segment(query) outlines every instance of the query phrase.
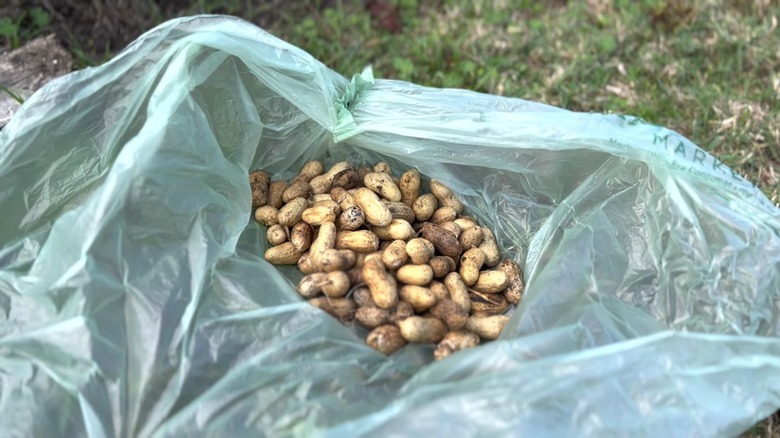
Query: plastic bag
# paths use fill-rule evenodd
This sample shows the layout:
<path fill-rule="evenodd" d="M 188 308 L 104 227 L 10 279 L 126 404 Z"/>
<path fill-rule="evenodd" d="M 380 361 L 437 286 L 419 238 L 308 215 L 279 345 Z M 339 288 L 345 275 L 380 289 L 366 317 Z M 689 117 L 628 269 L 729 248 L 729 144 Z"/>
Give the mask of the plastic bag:
<path fill-rule="evenodd" d="M 480 436 L 722 436 L 738 434 L 780 406 L 778 312 L 780 284 L 780 214 L 760 192 L 713 157 L 675 133 L 630 117 L 574 113 L 535 103 L 457 90 L 436 90 L 398 81 L 372 80 L 369 71 L 348 81 L 301 51 L 242 21 L 213 16 L 173 20 L 147 33 L 106 65 L 69 74 L 35 94 L 0 134 L 0 425 L 5 436 L 407 436 L 418 434 Z M 430 364 L 432 346 L 411 345 L 389 358 L 367 348 L 358 333 L 300 300 L 294 291 L 295 268 L 278 269 L 264 262 L 265 233 L 250 217 L 249 171 L 260 167 L 287 178 L 310 158 L 335 159 L 385 159 L 398 169 L 414 166 L 458 190 L 474 214 L 494 228 L 505 253 L 525 266 L 526 296 L 499 340 Z"/>

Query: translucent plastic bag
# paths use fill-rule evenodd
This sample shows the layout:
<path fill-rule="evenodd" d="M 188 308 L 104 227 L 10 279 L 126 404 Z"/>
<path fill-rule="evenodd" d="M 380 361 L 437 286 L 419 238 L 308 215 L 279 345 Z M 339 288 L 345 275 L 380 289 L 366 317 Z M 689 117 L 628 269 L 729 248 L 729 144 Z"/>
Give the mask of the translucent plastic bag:
<path fill-rule="evenodd" d="M 628 117 L 574 113 L 539 104 L 458 90 L 437 90 L 397 81 L 373 80 L 367 72 L 348 81 L 299 50 L 242 21 L 222 16 L 177 19 L 148 32 L 111 62 L 55 80 L 31 98 L 0 135 L 0 434 L 7 436 L 409 436 L 427 433 L 437 436 L 725 436 L 739 433 L 780 406 L 780 349 L 777 295 L 780 290 L 780 213 L 757 189 L 677 133 Z M 473 213 L 495 230 L 506 255 L 525 266 L 526 296 L 499 340 L 430 364 L 430 346 L 409 345 L 389 359 L 365 346 L 359 334 L 299 299 L 291 286 L 299 274 L 292 268 L 277 269 L 262 260 L 266 234 L 250 217 L 249 171 L 261 167 L 286 178 L 312 157 L 333 161 L 344 158 L 388 161 L 398 169 L 413 166 L 457 189 Z"/>

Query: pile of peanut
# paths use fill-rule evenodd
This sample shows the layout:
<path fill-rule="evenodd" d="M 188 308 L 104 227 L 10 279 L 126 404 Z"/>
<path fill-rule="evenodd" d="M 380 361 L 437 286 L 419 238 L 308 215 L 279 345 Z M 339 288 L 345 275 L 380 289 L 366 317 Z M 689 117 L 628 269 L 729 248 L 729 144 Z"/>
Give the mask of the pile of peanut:
<path fill-rule="evenodd" d="M 493 233 L 470 217 L 462 215 L 464 206 L 448 187 L 434 180 L 430 180 L 430 193 L 421 193 L 421 178 L 417 169 L 410 169 L 396 179 L 387 163 L 358 167 L 346 162 L 339 162 L 326 171 L 321 161 L 306 162 L 293 181 L 273 180 L 266 171 L 255 171 L 250 176 L 255 219 L 267 227 L 267 239 L 271 246 L 265 253 L 265 260 L 276 265 L 296 265 L 305 275 L 299 282 L 297 290 L 310 303 L 346 323 L 354 322 L 370 330 L 366 340 L 368 345 L 384 354 L 392 354 L 409 342 L 438 344 L 434 352 L 435 359 L 440 360 L 456 351 L 476 346 L 483 340 L 497 339 L 507 320 L 506 310 L 520 301 L 524 291 L 520 267 L 510 259 L 502 259 Z"/>

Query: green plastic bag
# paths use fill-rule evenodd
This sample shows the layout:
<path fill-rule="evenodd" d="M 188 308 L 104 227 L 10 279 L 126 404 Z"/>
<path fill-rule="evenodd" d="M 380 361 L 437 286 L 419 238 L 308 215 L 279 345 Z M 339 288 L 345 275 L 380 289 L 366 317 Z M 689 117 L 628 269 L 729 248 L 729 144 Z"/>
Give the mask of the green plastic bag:
<path fill-rule="evenodd" d="M 780 212 L 752 185 L 680 135 L 631 117 L 574 113 L 535 103 L 457 90 L 430 89 L 399 81 L 373 80 L 369 71 L 349 81 L 296 48 L 238 19 L 209 16 L 173 20 L 147 33 L 106 65 L 73 73 L 50 84 L 30 98 L 0 136 L 0 435 L 37 437 L 343 436 L 725 436 L 738 434 L 780 406 L 780 356 L 778 296 L 780 289 Z M 291 268 L 278 269 L 264 262 L 265 233 L 251 218 L 248 172 L 259 167 L 286 178 L 311 158 L 385 160 L 397 169 L 413 166 L 459 191 L 471 211 L 495 230 L 505 256 L 516 259 L 525 269 L 526 295 L 499 340 L 431 364 L 431 346 L 410 345 L 388 358 L 365 346 L 360 334 L 300 300 L 292 287 L 298 274 Z"/>

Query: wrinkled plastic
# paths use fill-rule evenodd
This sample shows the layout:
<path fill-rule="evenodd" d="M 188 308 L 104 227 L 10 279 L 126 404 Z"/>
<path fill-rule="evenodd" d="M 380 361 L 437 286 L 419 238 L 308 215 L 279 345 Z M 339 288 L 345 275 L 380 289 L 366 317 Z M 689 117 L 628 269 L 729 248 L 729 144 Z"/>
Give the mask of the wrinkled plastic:
<path fill-rule="evenodd" d="M 147 33 L 109 63 L 55 80 L 33 96 L 0 135 L 0 429 L 3 436 L 329 436 L 684 436 L 734 436 L 780 407 L 780 356 L 778 296 L 780 289 L 780 212 L 752 185 L 678 134 L 631 117 L 575 113 L 535 103 L 457 90 L 437 90 L 397 81 L 373 80 L 369 71 L 349 81 L 296 48 L 244 22 L 223 16 L 176 19 Z M 365 346 L 360 334 L 300 300 L 292 286 L 298 275 L 293 268 L 277 269 L 262 260 L 266 235 L 251 218 L 247 173 L 259 167 L 286 178 L 311 158 L 386 160 L 398 170 L 411 166 L 454 187 L 477 218 L 494 228 L 505 253 L 525 267 L 526 295 L 499 340 L 431 364 L 431 346 L 410 345 L 389 359 Z"/>

